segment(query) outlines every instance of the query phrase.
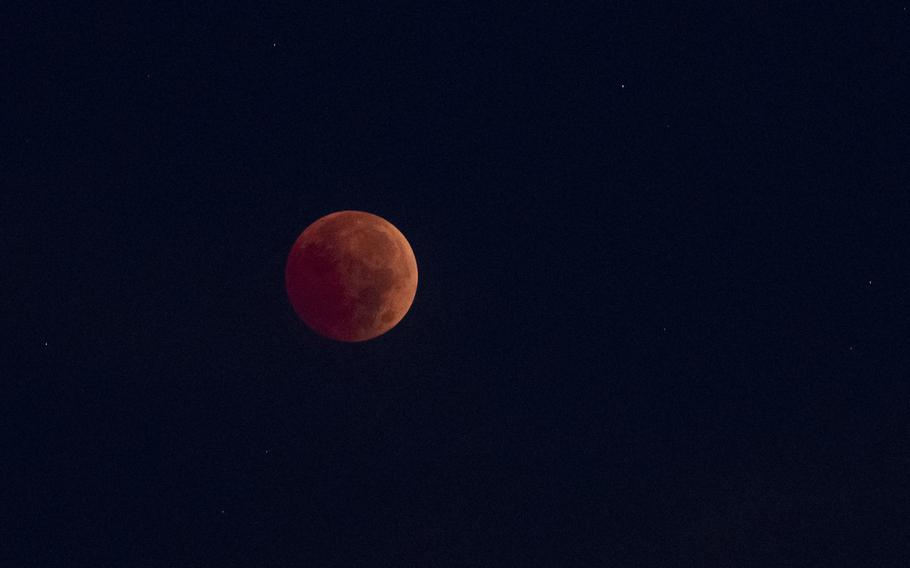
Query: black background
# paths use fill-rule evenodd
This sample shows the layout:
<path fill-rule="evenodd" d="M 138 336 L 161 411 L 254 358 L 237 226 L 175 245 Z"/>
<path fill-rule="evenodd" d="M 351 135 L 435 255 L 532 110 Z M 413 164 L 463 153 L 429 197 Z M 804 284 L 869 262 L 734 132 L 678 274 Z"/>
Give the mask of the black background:
<path fill-rule="evenodd" d="M 752 1 L 713 9 L 597 3 L 352 5 L 281 2 L 245 5 L 185 0 L 46 8 L 27 3 L 3 7 L 2 281 L 2 433 L 0 539 L 5 566 L 879 566 L 898 565 L 907 541 L 908 284 L 908 10 L 896 1 L 841 12 L 829 3 L 782 9 Z M 311 334 L 293 315 L 282 287 L 285 258 L 299 232 L 318 217 L 338 209 L 361 209 L 386 217 L 408 236 L 421 269 L 417 298 L 401 325 L 372 342 L 340 345 Z"/>

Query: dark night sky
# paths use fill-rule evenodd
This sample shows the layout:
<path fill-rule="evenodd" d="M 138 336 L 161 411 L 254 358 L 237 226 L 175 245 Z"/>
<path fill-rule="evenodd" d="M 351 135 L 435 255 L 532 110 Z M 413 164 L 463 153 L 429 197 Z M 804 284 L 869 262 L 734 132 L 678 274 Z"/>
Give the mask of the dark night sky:
<path fill-rule="evenodd" d="M 568 566 L 897 566 L 910 541 L 908 335 L 910 15 L 905 1 L 840 11 L 830 4 L 781 10 L 757 1 L 707 10 L 626 3 L 529 3 L 509 8 L 455 3 L 345 7 L 294 2 L 250 4 L 186 0 L 43 8 L 36 2 L 1 7 L 3 150 L 0 160 L 0 312 L 6 336 L 0 349 L 0 565 L 13 567 Z M 286 299 L 282 271 L 290 246 L 310 221 L 339 208 L 371 211 L 390 220 L 409 238 L 421 269 L 417 298 L 401 325 L 372 342 L 344 345 L 319 338 L 297 320 Z"/>

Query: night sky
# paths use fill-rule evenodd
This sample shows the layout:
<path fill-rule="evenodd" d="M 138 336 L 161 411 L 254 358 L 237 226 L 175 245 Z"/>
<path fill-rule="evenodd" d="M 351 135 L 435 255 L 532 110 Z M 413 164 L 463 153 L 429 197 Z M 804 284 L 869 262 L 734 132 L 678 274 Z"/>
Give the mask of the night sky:
<path fill-rule="evenodd" d="M 23 2 L 0 7 L 3 149 L 0 155 L 0 495 L 0 565 L 5 567 L 604 566 L 903 566 L 909 542 L 910 280 L 906 269 L 910 247 L 910 15 L 907 2 L 867 3 L 845 11 L 835 4 L 739 2 L 708 9 L 635 3 L 417 3 L 411 4 L 181 1 L 45 7 Z M 284 267 L 290 247 L 307 224 L 343 208 L 368 211 L 394 222 L 413 246 L 421 274 L 415 302 L 401 324 L 373 341 L 351 344 L 322 339 L 297 319 L 284 292 Z"/>

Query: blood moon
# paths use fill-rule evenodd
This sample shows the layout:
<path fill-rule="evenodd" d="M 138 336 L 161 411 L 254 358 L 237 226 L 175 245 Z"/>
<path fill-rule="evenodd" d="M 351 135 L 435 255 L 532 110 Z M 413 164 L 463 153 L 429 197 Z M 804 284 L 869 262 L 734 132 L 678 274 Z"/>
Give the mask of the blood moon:
<path fill-rule="evenodd" d="M 410 308 L 416 293 L 418 277 L 416 260 L 410 244 L 396 227 L 381 217 L 367 212 L 346 210 L 332 213 L 318 219 L 300 234 L 289 253 L 285 274 L 286 289 L 292 307 L 303 322 L 320 335 L 339 341 L 354 342 L 369 340 L 386 332 L 398 324 Z"/>

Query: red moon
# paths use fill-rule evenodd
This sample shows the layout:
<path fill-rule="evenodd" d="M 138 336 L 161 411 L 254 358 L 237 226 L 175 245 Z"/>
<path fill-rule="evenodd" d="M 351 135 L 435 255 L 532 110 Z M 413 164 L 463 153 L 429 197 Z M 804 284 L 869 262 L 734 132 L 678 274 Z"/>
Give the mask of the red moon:
<path fill-rule="evenodd" d="M 416 260 L 410 244 L 396 227 L 381 217 L 367 212 L 349 210 L 332 213 L 318 219 L 305 229 L 296 240 L 289 254 L 285 274 L 286 289 L 291 305 L 301 320 L 320 335 L 337 341 L 354 342 L 369 340 L 385 333 L 399 323 L 410 308 L 416 293 L 418 277 Z"/>

